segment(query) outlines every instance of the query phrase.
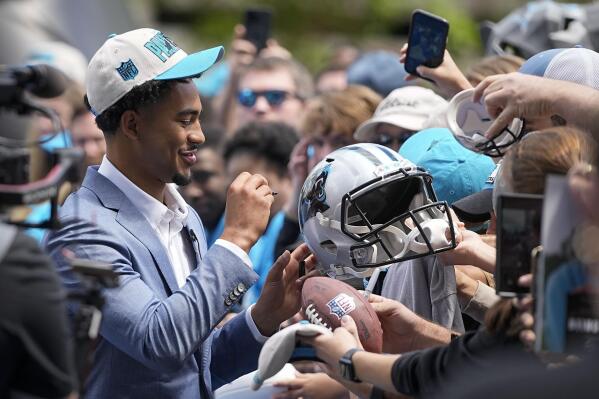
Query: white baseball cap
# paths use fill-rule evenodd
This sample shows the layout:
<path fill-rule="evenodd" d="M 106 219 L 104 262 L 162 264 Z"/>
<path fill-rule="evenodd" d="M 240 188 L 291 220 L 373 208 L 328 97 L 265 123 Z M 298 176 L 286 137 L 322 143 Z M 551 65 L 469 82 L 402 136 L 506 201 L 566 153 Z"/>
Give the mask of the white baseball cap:
<path fill-rule="evenodd" d="M 161 32 L 155 29 L 143 28 L 116 35 L 112 35 L 94 55 L 89 63 L 86 80 L 87 97 L 93 113 L 97 116 L 114 104 L 134 88 L 150 80 L 169 80 L 190 78 L 199 76 L 222 58 L 224 54 L 224 48 L 220 46 L 212 48 L 189 55 L 178 47 L 174 42 Z"/>
<path fill-rule="evenodd" d="M 431 118 L 446 110 L 448 102 L 429 89 L 415 86 L 398 88 L 394 90 L 380 102 L 372 118 L 361 124 L 357 129 L 354 135 L 355 140 L 364 141 L 369 139 L 377 124 L 382 123 L 392 124 L 401 128 L 413 131 L 419 131 L 427 128 L 427 121 Z"/>

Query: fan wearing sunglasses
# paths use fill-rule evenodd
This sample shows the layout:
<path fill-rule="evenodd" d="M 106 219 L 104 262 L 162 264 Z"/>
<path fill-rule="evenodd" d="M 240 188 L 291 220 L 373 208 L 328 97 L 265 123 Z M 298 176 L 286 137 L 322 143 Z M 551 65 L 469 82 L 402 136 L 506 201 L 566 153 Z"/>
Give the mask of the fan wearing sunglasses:
<path fill-rule="evenodd" d="M 440 122 L 447 107 L 447 101 L 429 89 L 415 86 L 409 86 L 393 90 L 379 105 L 371 118 L 360 125 L 353 136 L 357 141 L 370 142 L 383 145 L 397 151 L 412 134 L 428 127 L 444 126 Z"/>
<path fill-rule="evenodd" d="M 313 95 L 313 83 L 311 77 L 304 67 L 295 61 L 277 58 L 258 58 L 243 71 L 240 76 L 237 93 L 236 120 L 236 126 L 242 126 L 252 121 L 271 122 L 284 122 L 297 128 L 305 105 L 305 100 Z"/>

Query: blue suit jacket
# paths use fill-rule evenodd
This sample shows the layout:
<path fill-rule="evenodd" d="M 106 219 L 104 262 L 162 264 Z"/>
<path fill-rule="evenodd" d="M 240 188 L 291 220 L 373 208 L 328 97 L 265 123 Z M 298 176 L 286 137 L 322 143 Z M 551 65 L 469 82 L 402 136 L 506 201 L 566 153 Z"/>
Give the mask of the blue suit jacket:
<path fill-rule="evenodd" d="M 67 288 L 76 288 L 78 283 L 61 253 L 63 247 L 69 248 L 78 257 L 110 263 L 120 276 L 120 287 L 106 290 L 100 342 L 96 350 L 94 365 L 87 383 L 87 398 L 202 398 L 212 396 L 212 390 L 256 368 L 260 345 L 253 337 L 242 313 L 220 329 L 213 329 L 241 294 L 257 280 L 258 276 L 238 257 L 220 245 L 207 250 L 204 230 L 198 215 L 190 208 L 185 233 L 193 244 L 197 265 L 182 288 L 178 287 L 167 252 L 147 220 L 115 185 L 97 172 L 97 167 L 90 167 L 80 189 L 68 198 L 60 212 L 63 227 L 47 237 L 46 245 L 56 263 Z"/>

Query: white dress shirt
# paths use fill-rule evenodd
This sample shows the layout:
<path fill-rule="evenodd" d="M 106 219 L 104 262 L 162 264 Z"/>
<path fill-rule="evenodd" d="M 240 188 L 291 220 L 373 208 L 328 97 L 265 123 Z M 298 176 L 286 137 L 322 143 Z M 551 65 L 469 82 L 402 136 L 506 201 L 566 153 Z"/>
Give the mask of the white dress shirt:
<path fill-rule="evenodd" d="M 166 185 L 164 204 L 141 189 L 132 182 L 124 175 L 104 156 L 98 172 L 109 180 L 119 188 L 137 208 L 153 228 L 167 252 L 172 265 L 178 286 L 182 287 L 185 283 L 186 279 L 194 268 L 196 260 L 192 244 L 186 239 L 182 230 L 187 224 L 188 206 L 178 191 L 174 183 Z M 235 254 L 252 270 L 252 263 L 247 253 L 234 243 L 219 238 L 214 244 L 222 246 Z M 259 342 L 263 342 L 268 338 L 261 335 L 251 317 L 251 309 L 247 309 L 246 314 L 246 321 L 255 339 Z"/>

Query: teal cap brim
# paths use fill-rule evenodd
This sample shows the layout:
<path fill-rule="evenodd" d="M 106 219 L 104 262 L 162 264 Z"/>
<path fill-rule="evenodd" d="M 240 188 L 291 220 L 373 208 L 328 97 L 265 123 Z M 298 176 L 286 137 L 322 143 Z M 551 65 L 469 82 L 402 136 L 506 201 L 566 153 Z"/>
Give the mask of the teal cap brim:
<path fill-rule="evenodd" d="M 219 46 L 191 54 L 190 54 L 172 67 L 154 78 L 156 80 L 169 80 L 191 78 L 198 77 L 221 59 L 224 55 L 224 47 Z"/>

